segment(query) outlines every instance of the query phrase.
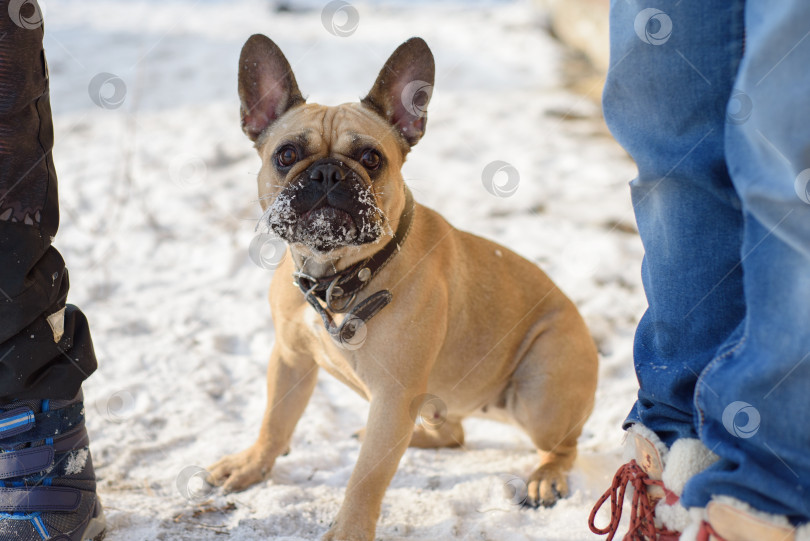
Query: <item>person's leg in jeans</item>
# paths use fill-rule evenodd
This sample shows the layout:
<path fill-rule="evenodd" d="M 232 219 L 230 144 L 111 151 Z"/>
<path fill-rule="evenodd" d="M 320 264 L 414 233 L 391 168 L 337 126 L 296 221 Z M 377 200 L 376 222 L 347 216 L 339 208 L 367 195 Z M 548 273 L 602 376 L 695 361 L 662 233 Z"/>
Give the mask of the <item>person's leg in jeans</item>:
<path fill-rule="evenodd" d="M 639 164 L 639 177 L 633 184 L 633 199 L 646 254 L 643 275 L 650 307 L 639 327 L 634 354 L 641 387 L 638 400 L 625 427 L 647 426 L 642 436 L 661 439 L 652 448 L 663 453 L 666 464 L 656 480 L 668 490 L 650 498 L 664 498 L 653 511 L 647 505 L 636 527 L 651 538 L 665 538 L 658 523 L 683 533 L 681 541 L 709 538 L 742 541 L 810 539 L 810 527 L 796 531 L 792 526 L 809 520 L 810 464 L 805 457 L 810 445 L 810 333 L 806 330 L 810 314 L 810 113 L 810 72 L 805 68 L 810 57 L 810 7 L 797 1 L 774 6 L 758 0 L 705 11 L 681 2 L 665 13 L 618 1 L 613 7 L 612 31 L 614 67 L 605 92 L 606 119 L 617 137 Z M 672 48 L 682 61 L 679 69 L 675 57 L 647 51 L 659 64 L 633 62 L 634 47 L 621 47 L 629 40 L 626 20 L 634 9 L 657 21 L 653 27 L 635 24 L 635 34 L 646 44 Z M 681 159 L 667 179 L 686 167 L 690 193 L 654 179 L 671 160 Z M 689 457 L 701 466 L 690 470 L 676 448 L 698 435 L 702 451 Z M 717 104 L 728 104 L 725 127 L 720 125 Z M 697 508 L 692 517 L 672 512 L 675 506 Z M 692 69 L 706 83 L 703 88 L 691 77 L 686 69 Z M 700 150 L 711 149 L 711 161 L 702 161 Z M 683 158 L 675 157 L 692 141 L 694 145 Z M 647 470 L 643 464 L 620 481 Z M 690 44 L 674 42 L 679 30 Z M 681 19 L 682 9 L 688 9 L 695 19 Z M 697 142 L 694 130 L 703 130 L 707 137 Z M 645 122 L 668 129 L 653 132 Z M 667 474 L 679 462 L 684 471 Z M 636 480 L 636 488 L 650 486 Z"/>
<path fill-rule="evenodd" d="M 52 155 L 53 132 L 48 89 L 47 69 L 42 44 L 43 32 L 40 9 L 32 0 L 24 3 L 0 0 L 0 541 L 54 539 L 65 541 L 84 541 L 102 536 L 104 527 L 84 422 L 81 383 L 97 368 L 86 317 L 76 308 L 65 304 L 68 288 L 68 276 L 61 256 L 51 245 L 58 226 L 57 185 Z"/>
<path fill-rule="evenodd" d="M 655 9 L 645 0 L 613 0 L 611 4 L 611 62 L 603 97 L 605 119 L 613 135 L 637 163 L 638 177 L 630 183 L 632 200 L 645 255 L 642 266 L 643 283 L 649 306 L 639 323 L 634 342 L 634 362 L 640 386 L 638 398 L 623 427 L 630 431 L 635 461 L 620 468 L 613 487 L 633 481 L 638 491 L 647 491 L 639 479 L 646 476 L 667 488 L 652 487 L 629 528 L 636 534 L 675 539 L 685 526 L 689 514 L 675 503 L 683 487 L 678 479 L 705 468 L 715 458 L 699 441 L 694 399 L 697 378 L 725 344 L 734 344 L 745 310 L 740 263 L 743 213 L 725 162 L 726 109 L 744 47 L 743 0 L 728 2 L 721 7 L 699 0 L 684 0 Z M 650 516 L 656 502 L 667 507 Z M 610 527 L 615 531 L 619 524 L 615 513 Z M 669 513 L 662 526 L 659 520 L 664 512 Z M 675 477 L 664 470 L 679 471 Z"/>
<path fill-rule="evenodd" d="M 745 230 L 741 259 L 747 312 L 739 346 L 716 358 L 699 376 L 696 395 L 699 436 L 721 459 L 687 484 L 682 499 L 686 506 L 704 507 L 713 496 L 729 496 L 759 511 L 788 518 L 794 524 L 810 522 L 810 196 L 810 16 L 810 3 L 800 0 L 773 3 L 762 0 L 746 2 L 746 49 L 736 82 L 737 96 L 729 106 L 738 119 L 727 127 L 726 153 L 733 182 L 742 200 Z M 721 532 L 737 523 L 742 529 L 751 528 L 733 512 L 718 520 L 715 512 L 715 529 L 727 539 L 762 539 Z M 810 539 L 810 527 L 802 534 Z"/>
<path fill-rule="evenodd" d="M 640 384 L 639 398 L 625 424 L 643 423 L 669 446 L 678 438 L 697 437 L 693 400 L 696 378 L 741 321 L 745 311 L 739 266 L 742 224 L 740 204 L 726 169 L 724 143 L 725 112 L 742 50 L 742 8 L 733 2 L 721 10 L 699 0 L 685 0 L 659 14 L 644 11 L 648 2 L 616 0 L 611 11 L 612 64 L 604 94 L 605 119 L 617 141 L 627 150 L 638 166 L 638 176 L 631 184 L 632 201 L 645 253 L 641 272 L 649 306 L 637 329 L 634 348 L 635 365 Z M 672 25 L 668 40 L 656 44 L 656 32 L 666 31 Z M 650 44 L 637 34 L 638 28 Z"/>

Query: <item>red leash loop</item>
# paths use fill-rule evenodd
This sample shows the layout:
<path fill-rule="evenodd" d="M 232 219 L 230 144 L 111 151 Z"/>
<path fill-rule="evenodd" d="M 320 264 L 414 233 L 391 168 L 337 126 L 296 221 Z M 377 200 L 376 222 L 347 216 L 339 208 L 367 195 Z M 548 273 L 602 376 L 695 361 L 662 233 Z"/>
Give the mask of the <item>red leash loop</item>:
<path fill-rule="evenodd" d="M 667 538 L 678 539 L 679 533 L 656 529 L 654 515 L 654 505 L 647 496 L 646 486 L 657 485 L 663 487 L 662 481 L 653 481 L 635 461 L 631 461 L 620 468 L 615 475 L 611 486 L 600 498 L 592 510 L 589 519 L 589 526 L 592 532 L 598 535 L 608 535 L 607 541 L 612 541 L 618 530 L 621 519 L 625 494 L 629 484 L 634 489 L 628 533 L 624 536 L 623 541 L 658 541 Z M 596 514 L 609 497 L 611 501 L 611 520 L 605 528 L 598 528 L 595 524 Z M 678 498 L 672 492 L 666 491 L 668 504 L 673 497 Z"/>

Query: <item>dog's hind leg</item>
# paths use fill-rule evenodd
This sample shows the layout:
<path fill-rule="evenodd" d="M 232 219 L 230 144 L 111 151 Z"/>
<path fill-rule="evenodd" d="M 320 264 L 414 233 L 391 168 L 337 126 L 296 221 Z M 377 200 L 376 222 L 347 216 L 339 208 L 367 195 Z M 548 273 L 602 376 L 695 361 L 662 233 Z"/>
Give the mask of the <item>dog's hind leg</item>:
<path fill-rule="evenodd" d="M 549 423 L 542 415 L 538 415 L 534 424 L 528 425 L 521 423 L 522 428 L 528 433 L 536 447 L 540 460 L 540 464 L 529 477 L 526 504 L 532 507 L 554 505 L 558 499 L 569 495 L 567 476 L 573 465 L 577 455 L 577 441 L 587 414 L 582 414 L 581 422 L 561 423 Z"/>
<path fill-rule="evenodd" d="M 541 339 L 534 342 L 513 375 L 505 398 L 508 412 L 519 426 L 530 436 L 540 455 L 540 464 L 529 477 L 527 504 L 531 506 L 551 506 L 560 498 L 568 495 L 567 475 L 573 465 L 577 455 L 577 440 L 592 409 L 596 384 L 597 353 L 591 341 L 572 340 L 556 329 L 552 329 L 541 335 Z"/>

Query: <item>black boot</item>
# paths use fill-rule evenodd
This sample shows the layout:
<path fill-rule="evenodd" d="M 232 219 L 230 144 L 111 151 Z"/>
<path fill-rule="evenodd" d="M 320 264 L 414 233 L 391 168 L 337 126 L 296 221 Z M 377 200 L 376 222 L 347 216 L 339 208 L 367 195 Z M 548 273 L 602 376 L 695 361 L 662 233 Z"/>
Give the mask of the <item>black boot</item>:
<path fill-rule="evenodd" d="M 36 541 L 49 540 L 72 541 L 100 541 L 104 536 L 106 525 L 101 505 L 96 495 L 96 483 L 84 420 L 84 407 L 81 393 L 73 400 L 37 400 L 17 401 L 0 408 L 0 541 Z"/>

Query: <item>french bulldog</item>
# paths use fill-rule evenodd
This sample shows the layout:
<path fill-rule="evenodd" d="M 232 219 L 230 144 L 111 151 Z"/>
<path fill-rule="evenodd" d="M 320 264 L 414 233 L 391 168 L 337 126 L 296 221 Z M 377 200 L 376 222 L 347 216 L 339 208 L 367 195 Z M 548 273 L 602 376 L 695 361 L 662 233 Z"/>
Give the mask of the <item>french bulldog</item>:
<path fill-rule="evenodd" d="M 577 440 L 592 409 L 597 378 L 597 350 L 576 307 L 537 266 L 496 243 L 456 229 L 434 210 L 414 202 L 400 171 L 409 152 L 424 135 L 434 75 L 434 57 L 423 39 L 413 38 L 400 45 L 385 63 L 368 95 L 359 102 L 330 106 L 305 102 L 284 53 L 268 37 L 253 34 L 241 50 L 238 78 L 242 126 L 261 157 L 258 186 L 264 224 L 289 245 L 289 254 L 275 271 L 268 295 L 277 337 L 268 364 L 266 410 L 257 441 L 245 451 L 222 458 L 208 470 L 214 483 L 235 492 L 267 479 L 278 456 L 287 452 L 294 429 L 314 390 L 320 367 L 371 402 L 357 463 L 346 489 L 344 501 L 324 540 L 373 540 L 383 497 L 407 446 L 430 448 L 461 446 L 464 440 L 462 418 L 480 415 L 517 425 L 533 440 L 540 462 L 528 479 L 526 505 L 550 505 L 568 493 L 567 475 L 577 455 Z"/>

